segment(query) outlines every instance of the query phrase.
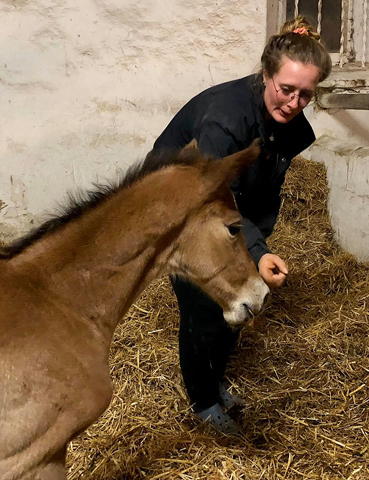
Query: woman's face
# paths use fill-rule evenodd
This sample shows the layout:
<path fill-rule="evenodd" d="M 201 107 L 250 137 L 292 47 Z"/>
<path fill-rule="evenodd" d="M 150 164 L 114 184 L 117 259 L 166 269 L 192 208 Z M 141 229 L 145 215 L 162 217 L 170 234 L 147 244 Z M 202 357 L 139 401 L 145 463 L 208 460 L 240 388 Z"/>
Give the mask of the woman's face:
<path fill-rule="evenodd" d="M 292 60 L 285 56 L 282 56 L 280 69 L 273 77 L 269 77 L 265 71 L 263 73 L 263 79 L 265 83 L 264 100 L 268 112 L 273 119 L 280 123 L 287 123 L 305 108 L 310 101 L 314 93 L 319 80 L 319 71 L 318 67 L 312 64 L 304 64 Z"/>

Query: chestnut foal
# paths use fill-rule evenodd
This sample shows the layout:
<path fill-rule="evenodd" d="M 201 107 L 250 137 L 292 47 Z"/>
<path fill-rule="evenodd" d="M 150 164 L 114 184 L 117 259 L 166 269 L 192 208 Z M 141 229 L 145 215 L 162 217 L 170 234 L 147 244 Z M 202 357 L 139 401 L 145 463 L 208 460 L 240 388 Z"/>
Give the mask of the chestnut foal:
<path fill-rule="evenodd" d="M 159 276 L 170 274 L 181 275 L 196 283 L 223 307 L 225 320 L 232 325 L 243 323 L 262 309 L 268 290 L 248 253 L 240 231 L 242 219 L 236 207 L 229 185 L 230 180 L 260 154 L 257 142 L 248 149 L 218 161 L 203 157 L 197 149 L 184 150 L 178 154 L 150 161 L 131 171 L 118 186 L 105 187 L 81 200 L 72 200 L 68 210 L 12 245 L 0 249 L 0 480 L 65 480 L 65 456 L 68 442 L 94 422 L 108 406 L 112 395 L 108 358 L 110 345 L 115 328 L 135 299 L 152 280 Z"/>

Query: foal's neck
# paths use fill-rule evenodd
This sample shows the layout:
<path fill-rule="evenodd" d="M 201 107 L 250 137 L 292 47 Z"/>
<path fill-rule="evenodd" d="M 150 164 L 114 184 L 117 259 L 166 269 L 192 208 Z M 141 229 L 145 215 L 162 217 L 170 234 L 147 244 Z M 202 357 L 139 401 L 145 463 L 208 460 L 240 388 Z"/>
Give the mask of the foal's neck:
<path fill-rule="evenodd" d="M 30 282 L 37 277 L 38 288 L 66 305 L 76 314 L 93 322 L 111 335 L 116 325 L 128 309 L 134 300 L 153 279 L 164 274 L 171 273 L 169 267 L 171 255 L 176 246 L 176 241 L 188 212 L 196 202 L 196 194 L 201 188 L 194 177 L 188 178 L 184 175 L 186 168 L 177 169 L 175 175 L 172 167 L 151 175 L 139 182 L 120 192 L 97 207 L 53 234 L 46 237 L 27 249 L 14 264 L 18 265 L 18 269 L 30 275 Z"/>

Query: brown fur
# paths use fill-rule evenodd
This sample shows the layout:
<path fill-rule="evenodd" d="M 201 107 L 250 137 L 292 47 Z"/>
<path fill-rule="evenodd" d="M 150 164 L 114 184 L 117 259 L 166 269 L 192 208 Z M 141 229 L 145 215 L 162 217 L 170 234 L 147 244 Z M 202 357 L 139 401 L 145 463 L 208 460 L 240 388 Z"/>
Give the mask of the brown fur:
<path fill-rule="evenodd" d="M 166 167 L 136 172 L 129 181 L 79 204 L 75 202 L 70 210 L 12 246 L 3 248 L 0 254 L 0 435 L 0 480 L 65 480 L 64 462 L 67 443 L 96 420 L 109 405 L 112 393 L 108 361 L 109 349 L 114 329 L 133 301 L 155 277 L 171 273 L 183 275 L 199 284 L 226 309 L 230 309 L 243 290 L 255 301 L 251 309 L 259 310 L 263 302 L 258 296 L 259 277 L 241 236 L 232 237 L 225 226 L 242 221 L 227 184 L 228 179 L 258 155 L 258 146 L 218 162 L 203 158 L 198 151 L 183 152 L 178 162 L 168 162 Z"/>

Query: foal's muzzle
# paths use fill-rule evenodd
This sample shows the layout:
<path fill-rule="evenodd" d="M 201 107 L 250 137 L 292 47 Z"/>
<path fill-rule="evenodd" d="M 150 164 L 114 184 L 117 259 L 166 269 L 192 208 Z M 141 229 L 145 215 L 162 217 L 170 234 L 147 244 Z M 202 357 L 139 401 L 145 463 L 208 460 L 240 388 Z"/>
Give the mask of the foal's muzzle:
<path fill-rule="evenodd" d="M 229 309 L 224 310 L 223 314 L 226 321 L 232 326 L 238 326 L 252 319 L 263 311 L 270 296 L 270 290 L 261 277 L 257 277 L 248 282 L 242 292 L 232 304 Z"/>

